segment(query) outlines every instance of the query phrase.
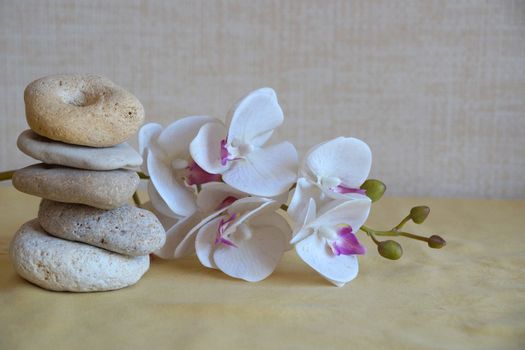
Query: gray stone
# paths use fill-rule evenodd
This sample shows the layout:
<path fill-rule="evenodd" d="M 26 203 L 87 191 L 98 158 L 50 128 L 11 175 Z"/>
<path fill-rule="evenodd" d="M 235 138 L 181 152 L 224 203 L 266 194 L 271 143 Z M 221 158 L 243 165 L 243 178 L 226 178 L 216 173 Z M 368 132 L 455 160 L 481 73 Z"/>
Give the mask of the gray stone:
<path fill-rule="evenodd" d="M 12 181 L 15 188 L 22 192 L 44 198 L 62 202 L 84 204 L 103 209 L 112 209 L 124 205 L 133 195 L 140 181 L 139 177 L 136 172 L 128 170 L 95 171 L 91 170 L 82 170 L 52 165 L 47 165 L 41 163 L 22 168 L 14 173 Z"/>
<path fill-rule="evenodd" d="M 91 207 L 85 205 L 64 203 L 42 199 L 38 215 L 39 222 L 43 229 L 53 235 L 64 239 L 82 242 L 122 254 L 136 256 L 149 254 L 163 246 L 166 236 L 164 229 L 154 214 L 146 210 L 127 205 L 111 210 L 104 210 Z"/>
<path fill-rule="evenodd" d="M 129 144 L 123 143 L 112 147 L 98 148 L 68 144 L 51 140 L 37 134 L 30 130 L 26 130 L 19 135 L 17 143 L 19 149 L 26 154 L 47 164 L 54 164 L 83 169 L 94 170 L 108 170 L 137 167 L 142 164 L 142 157 Z"/>
<path fill-rule="evenodd" d="M 149 268 L 149 256 L 129 257 L 81 243 L 64 240 L 46 234 L 39 224 L 37 218 L 23 225 L 15 235 L 10 247 L 10 257 L 16 271 L 21 277 L 43 288 L 58 291 L 87 292 L 112 290 L 126 287 L 135 284 Z"/>

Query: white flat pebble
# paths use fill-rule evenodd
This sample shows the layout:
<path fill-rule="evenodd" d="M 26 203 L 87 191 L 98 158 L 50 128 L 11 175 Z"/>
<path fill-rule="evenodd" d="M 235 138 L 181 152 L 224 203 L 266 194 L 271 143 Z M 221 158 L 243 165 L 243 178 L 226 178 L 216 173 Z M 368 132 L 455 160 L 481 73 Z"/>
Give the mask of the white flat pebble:
<path fill-rule="evenodd" d="M 49 235 L 40 227 L 37 218 L 24 224 L 14 236 L 10 249 L 10 257 L 16 271 L 21 277 L 43 288 L 56 291 L 88 292 L 114 290 L 126 287 L 135 284 L 149 268 L 149 256 L 130 257 L 111 252 L 106 250 L 81 243 L 64 240 Z"/>
<path fill-rule="evenodd" d="M 142 165 L 142 157 L 128 143 L 123 143 L 112 147 L 98 148 L 68 144 L 58 141 L 54 141 L 39 135 L 31 130 L 26 130 L 19 135 L 17 142 L 18 148 L 27 155 L 48 164 L 53 164 L 66 166 L 76 168 L 92 170 L 110 170 L 122 168 L 133 168 Z"/>

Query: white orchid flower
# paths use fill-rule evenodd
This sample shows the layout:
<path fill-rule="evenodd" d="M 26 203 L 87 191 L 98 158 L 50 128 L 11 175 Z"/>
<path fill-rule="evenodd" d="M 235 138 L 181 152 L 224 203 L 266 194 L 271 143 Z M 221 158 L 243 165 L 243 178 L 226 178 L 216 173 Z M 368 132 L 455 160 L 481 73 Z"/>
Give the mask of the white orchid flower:
<path fill-rule="evenodd" d="M 316 212 L 316 203 L 314 199 L 310 198 L 300 224 L 296 225 L 291 243 L 295 245 L 296 252 L 302 260 L 328 280 L 338 286 L 342 286 L 356 277 L 358 273 L 358 264 L 357 255 L 365 254 L 365 247 L 360 244 L 355 234 L 367 219 L 372 202 L 367 198 L 352 200 L 340 201 L 336 200 L 329 203 Z"/>
<path fill-rule="evenodd" d="M 144 125 L 139 132 L 139 150 L 145 160 L 142 169 L 150 178 L 148 190 L 153 206 L 165 216 L 176 217 L 187 217 L 196 211 L 196 195 L 195 186 L 212 181 L 220 181 L 220 175 L 207 173 L 192 160 L 189 151 L 189 145 L 202 126 L 208 123 L 219 122 L 215 118 L 203 116 L 193 116 L 177 120 L 164 129 L 159 124 L 151 123 Z"/>
<path fill-rule="evenodd" d="M 200 228 L 196 237 L 195 245 L 198 258 L 202 264 L 210 268 L 215 268 L 232 277 L 241 279 L 251 282 L 255 282 L 265 279 L 273 272 L 287 247 L 291 234 L 291 230 L 286 220 L 275 211 L 278 207 L 277 202 L 268 199 L 255 197 L 248 197 L 239 200 L 233 204 L 223 213 Z"/>
<path fill-rule="evenodd" d="M 211 182 L 202 185 L 201 191 L 197 194 L 196 201 L 197 210 L 190 215 L 180 220 L 171 226 L 166 228 L 166 241 L 163 247 L 156 251 L 155 255 L 165 259 L 172 259 L 179 258 L 193 254 L 195 251 L 195 237 L 198 230 L 205 224 L 221 214 L 232 204 L 239 199 L 247 197 L 247 194 L 234 189 L 230 186 L 221 182 Z M 163 217 L 162 213 L 155 212 L 159 219 Z"/>
<path fill-rule="evenodd" d="M 310 199 L 313 198 L 320 207 L 332 200 L 343 200 L 365 198 L 365 191 L 359 188 L 367 178 L 370 172 L 372 159 L 371 151 L 368 145 L 359 139 L 339 137 L 313 147 L 307 153 L 301 166 L 299 179 L 287 212 L 294 221 L 303 216 Z"/>
<path fill-rule="evenodd" d="M 266 145 L 273 133 L 274 129 L 283 124 L 283 113 L 279 105 L 274 90 L 270 88 L 264 88 L 254 91 L 242 99 L 235 107 L 227 119 L 226 125 L 221 123 L 210 122 L 202 126 L 190 146 L 190 153 L 197 164 L 209 174 L 221 174 L 224 182 L 241 191 L 257 196 L 272 197 L 288 191 L 297 178 L 298 161 L 295 147 L 290 142 L 283 142 L 273 145 Z"/>

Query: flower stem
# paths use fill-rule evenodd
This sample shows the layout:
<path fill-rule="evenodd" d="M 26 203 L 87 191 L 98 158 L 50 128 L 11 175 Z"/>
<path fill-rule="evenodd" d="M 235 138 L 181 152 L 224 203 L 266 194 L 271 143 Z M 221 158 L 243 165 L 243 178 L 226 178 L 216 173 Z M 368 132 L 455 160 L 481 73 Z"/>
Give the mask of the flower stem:
<path fill-rule="evenodd" d="M 377 240 L 374 234 L 375 232 L 375 231 L 365 226 L 363 226 L 359 229 L 361 230 L 367 234 L 373 241 L 376 245 L 379 245 L 380 241 Z"/>
<path fill-rule="evenodd" d="M 411 216 L 410 214 L 406 216 L 398 225 L 393 228 L 394 231 L 400 230 L 411 218 Z"/>
<path fill-rule="evenodd" d="M 400 231 L 399 231 L 395 228 L 389 231 L 384 231 L 374 230 L 368 227 L 363 225 L 360 229 L 370 235 L 383 236 L 401 236 L 426 242 L 428 242 L 430 238 L 406 232 Z"/>
<path fill-rule="evenodd" d="M 134 192 L 133 196 L 133 200 L 137 207 L 139 207 L 141 204 L 140 197 L 139 199 L 138 192 Z"/>
<path fill-rule="evenodd" d="M 10 171 L 0 172 L 0 181 L 6 181 L 12 179 L 13 175 L 15 171 L 13 170 L 8 170 Z"/>
<path fill-rule="evenodd" d="M 137 172 L 138 176 L 139 174 L 140 179 L 150 179 L 150 177 L 142 172 Z"/>

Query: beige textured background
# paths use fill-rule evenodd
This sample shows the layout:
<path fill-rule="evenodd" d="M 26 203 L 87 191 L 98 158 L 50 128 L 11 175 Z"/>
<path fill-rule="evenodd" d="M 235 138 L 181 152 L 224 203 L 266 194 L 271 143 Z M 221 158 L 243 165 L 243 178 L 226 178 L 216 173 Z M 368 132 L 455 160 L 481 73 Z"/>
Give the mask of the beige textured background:
<path fill-rule="evenodd" d="M 386 181 L 390 194 L 525 198 L 525 1 L 131 1 L 2 1 L 0 12 L 0 171 L 32 162 L 15 148 L 17 134 L 26 128 L 22 96 L 25 85 L 35 78 L 59 72 L 87 72 L 103 74 L 136 94 L 145 106 L 148 120 L 164 123 L 189 114 L 206 114 L 223 117 L 233 102 L 252 89 L 270 85 L 277 90 L 287 118 L 280 134 L 296 144 L 301 153 L 321 141 L 340 135 L 356 136 L 369 143 L 374 153 L 373 175 Z"/>

